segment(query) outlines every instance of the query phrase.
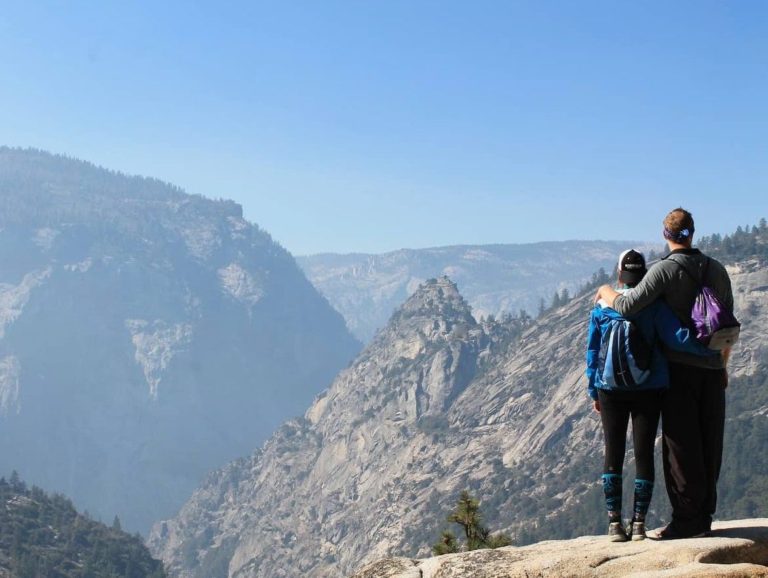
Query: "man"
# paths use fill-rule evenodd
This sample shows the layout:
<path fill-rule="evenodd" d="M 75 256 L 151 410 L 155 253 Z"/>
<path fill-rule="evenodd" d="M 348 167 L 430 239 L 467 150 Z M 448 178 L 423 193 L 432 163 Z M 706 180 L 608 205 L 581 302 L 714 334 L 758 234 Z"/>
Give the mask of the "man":
<path fill-rule="evenodd" d="M 721 467 L 725 416 L 725 389 L 727 385 L 726 364 L 729 350 L 704 357 L 670 350 L 665 352 L 669 362 L 670 386 L 662 406 L 663 457 L 666 487 L 672 507 L 672 522 L 656 536 L 664 540 L 709 535 L 717 500 L 716 485 Z M 664 220 L 664 235 L 671 254 L 653 266 L 637 287 L 621 295 L 607 284 L 598 289 L 596 300 L 601 299 L 623 316 L 635 314 L 659 298 L 663 299 L 684 324 L 691 324 L 691 310 L 700 288 L 698 281 L 710 286 L 728 310 L 733 310 L 733 297 L 729 277 L 723 265 L 692 247 L 694 224 L 692 215 L 681 207 L 670 212 Z"/>

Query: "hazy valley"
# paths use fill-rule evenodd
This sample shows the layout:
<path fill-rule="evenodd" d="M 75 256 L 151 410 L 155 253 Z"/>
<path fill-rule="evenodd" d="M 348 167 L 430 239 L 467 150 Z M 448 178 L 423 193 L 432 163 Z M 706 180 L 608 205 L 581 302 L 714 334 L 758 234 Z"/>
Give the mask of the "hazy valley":
<path fill-rule="evenodd" d="M 263 448 L 211 475 L 175 519 L 156 525 L 149 543 L 175 576 L 280 577 L 303 573 L 315 576 L 349 575 L 365 562 L 392 555 L 427 556 L 460 490 L 467 489 L 481 499 L 489 526 L 510 532 L 517 543 L 604 532 L 599 476 L 602 448 L 600 425 L 587 397 L 584 364 L 586 324 L 592 296 L 585 294 L 535 320 L 508 319 L 504 322 L 478 323 L 452 281 L 440 279 L 425 284 L 399 308 L 383 331 L 312 405 L 303 418 L 284 424 Z M 768 274 L 764 257 L 728 261 L 735 291 L 738 316 L 748 321 L 732 363 L 725 467 L 721 483 L 720 518 L 760 516 L 767 504 L 768 463 L 761 448 L 768 430 L 768 395 L 766 389 L 768 346 L 762 332 L 767 313 Z M 667 510 L 662 490 L 656 492 L 651 524 L 662 522 Z"/>
<path fill-rule="evenodd" d="M 1 148 L 0 153 L 0 472 L 18 471 L 27 482 L 71 497 L 77 506 L 107 521 L 118 513 L 126 529 L 146 531 L 157 518 L 174 513 L 208 471 L 258 447 L 282 421 L 301 412 L 360 348 L 341 318 L 315 290 L 287 252 L 259 228 L 243 219 L 241 208 L 233 202 L 205 200 L 155 180 L 121 175 L 83 162 L 34 151 Z"/>

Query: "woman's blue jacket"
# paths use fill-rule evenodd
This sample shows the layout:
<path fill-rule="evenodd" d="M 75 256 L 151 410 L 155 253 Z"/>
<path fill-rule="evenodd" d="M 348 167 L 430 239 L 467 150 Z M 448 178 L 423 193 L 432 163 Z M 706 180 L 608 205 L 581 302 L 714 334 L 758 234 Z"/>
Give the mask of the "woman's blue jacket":
<path fill-rule="evenodd" d="M 664 301 L 657 300 L 634 315 L 625 318 L 636 324 L 646 342 L 652 347 L 650 374 L 647 379 L 632 390 L 649 390 L 669 387 L 669 373 L 667 361 L 664 355 L 664 348 L 704 356 L 719 355 L 700 343 L 688 328 L 683 325 Z M 607 338 L 611 319 L 625 319 L 611 308 L 597 304 L 591 312 L 589 324 L 587 352 L 586 357 L 587 363 L 588 393 L 593 400 L 597 400 L 597 389 L 617 389 L 608 385 L 602 381 L 600 373 L 600 353 L 603 340 Z"/>

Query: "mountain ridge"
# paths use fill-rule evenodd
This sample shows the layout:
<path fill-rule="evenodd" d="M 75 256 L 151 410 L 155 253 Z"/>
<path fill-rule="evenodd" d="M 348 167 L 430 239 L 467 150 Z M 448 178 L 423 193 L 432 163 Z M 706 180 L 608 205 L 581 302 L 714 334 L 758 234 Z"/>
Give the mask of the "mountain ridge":
<path fill-rule="evenodd" d="M 472 322 L 463 330 L 449 330 L 432 308 L 414 319 L 409 331 L 398 332 L 398 313 L 324 394 L 319 395 L 302 420 L 279 434 L 253 456 L 228 469 L 233 486 L 202 486 L 174 519 L 156 525 L 148 541 L 153 552 L 164 559 L 173 575 L 185 578 L 207 576 L 250 577 L 291 575 L 288 567 L 320 577 L 352 573 L 366 562 L 395 554 L 417 557 L 427 554 L 460 490 L 467 489 L 480 499 L 489 526 L 510 533 L 518 545 L 549 537 L 600 533 L 604 530 L 599 477 L 602 449 L 600 424 L 587 398 L 584 365 L 586 326 L 592 295 L 583 295 L 533 321 L 516 318 L 503 322 Z M 753 320 L 743 328 L 742 341 L 732 360 L 733 403 L 728 428 L 754 445 L 764 424 L 739 405 L 746 392 L 738 385 L 766 371 L 768 349 L 755 320 L 768 315 L 760 288 L 768 284 L 768 273 L 759 262 L 746 260 L 730 265 L 739 317 Z M 737 446 L 726 453 L 722 507 L 723 516 L 741 510 L 728 471 L 742 453 Z M 656 493 L 649 523 L 664 523 L 666 512 L 663 490 Z M 205 560 L 218 558 L 225 541 L 229 552 L 215 572 Z M 760 485 L 764 477 L 741 483 L 741 497 Z M 181 551 L 201 536 L 208 536 L 208 547 Z M 247 521 L 256 519 L 269 520 L 269 532 Z M 473 366 L 464 373 L 456 359 Z"/>
<path fill-rule="evenodd" d="M 572 294 L 602 267 L 611 273 L 615 268 L 615 257 L 628 246 L 649 250 L 653 245 L 623 241 L 551 241 L 525 244 L 461 245 L 421 249 L 404 249 L 382 254 L 323 254 L 296 258 L 298 262 L 312 282 L 344 317 L 350 330 L 363 342 L 367 342 L 387 321 L 392 312 L 426 279 L 447 275 L 456 282 L 478 318 L 506 314 L 518 314 L 522 309 L 535 316 L 543 306 L 551 305 L 553 294 L 567 290 Z"/>
<path fill-rule="evenodd" d="M 166 578 L 161 562 L 152 558 L 139 537 L 129 535 L 121 530 L 119 518 L 115 518 L 111 528 L 77 512 L 70 501 L 61 495 L 48 495 L 36 486 L 29 489 L 14 472 L 8 481 L 0 477 L 0 578 L 21 578 L 41 576 L 63 578 Z"/>
<path fill-rule="evenodd" d="M 177 187 L 142 177 L 127 177 L 81 162 L 42 153 L 0 147 L 0 468 L 15 469 L 33 484 L 69 495 L 80 507 L 108 519 L 118 513 L 127 529 L 146 531 L 155 520 L 172 514 L 208 471 L 250 451 L 266 439 L 282 421 L 301 412 L 360 348 L 339 316 L 309 282 L 293 258 L 266 233 L 243 218 L 238 204 L 187 195 Z"/>

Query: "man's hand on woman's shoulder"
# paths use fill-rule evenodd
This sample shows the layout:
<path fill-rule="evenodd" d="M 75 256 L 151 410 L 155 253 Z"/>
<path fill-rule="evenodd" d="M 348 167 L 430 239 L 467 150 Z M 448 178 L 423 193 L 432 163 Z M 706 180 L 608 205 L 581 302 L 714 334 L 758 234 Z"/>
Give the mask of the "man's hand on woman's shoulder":
<path fill-rule="evenodd" d="M 594 302 L 596 303 L 602 299 L 606 303 L 608 307 L 613 307 L 615 299 L 620 294 L 609 285 L 606 284 L 599 287 L 595 296 Z"/>

